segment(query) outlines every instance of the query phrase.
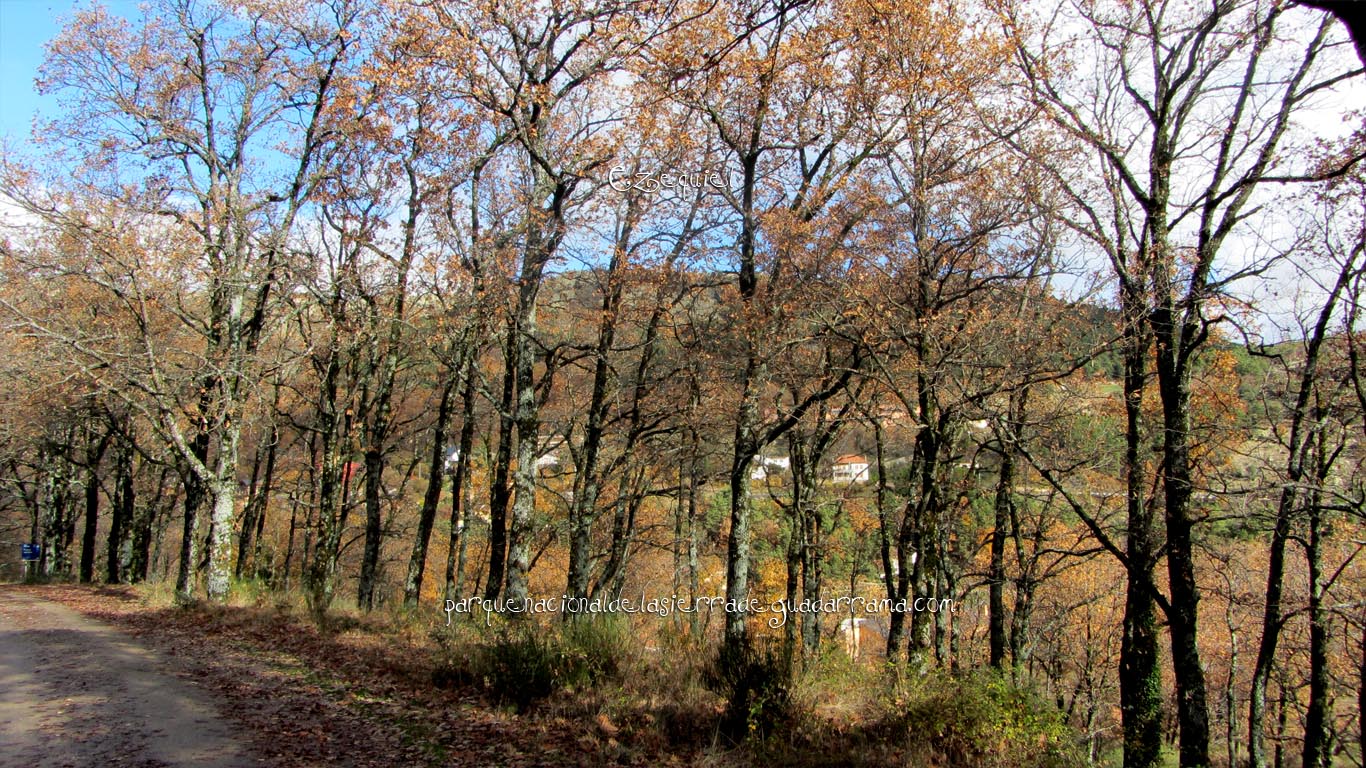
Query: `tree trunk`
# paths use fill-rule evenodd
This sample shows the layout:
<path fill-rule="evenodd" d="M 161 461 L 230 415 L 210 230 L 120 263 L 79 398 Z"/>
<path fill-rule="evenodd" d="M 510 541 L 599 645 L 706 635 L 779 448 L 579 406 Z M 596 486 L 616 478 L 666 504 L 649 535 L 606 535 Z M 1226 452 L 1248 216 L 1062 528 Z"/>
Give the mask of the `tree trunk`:
<path fill-rule="evenodd" d="M 1366 758 L 1366 622 L 1363 623 L 1358 671 L 1358 754 Z"/>
<path fill-rule="evenodd" d="M 904 572 L 908 559 L 912 562 L 906 582 L 906 595 L 919 600 L 934 599 L 941 570 L 940 523 L 942 501 L 938 474 L 943 459 L 941 455 L 949 441 L 932 385 L 923 374 L 917 374 L 918 404 L 923 425 L 915 437 L 917 497 L 908 502 L 908 515 L 904 518 L 899 545 L 899 562 Z M 912 611 L 909 617 L 909 635 L 905 657 L 919 668 L 924 669 L 927 655 L 933 649 L 933 625 L 936 619 L 926 611 Z M 923 339 L 917 342 L 917 357 L 924 360 L 927 355 Z"/>
<path fill-rule="evenodd" d="M 392 426 L 393 397 L 406 318 L 410 271 L 418 251 L 417 229 L 422 220 L 424 190 L 415 167 L 424 154 L 423 142 L 415 138 L 408 146 L 408 153 L 403 158 L 403 169 L 407 182 L 402 242 L 395 270 L 395 284 L 387 316 L 381 318 L 378 362 L 374 384 L 373 416 L 364 432 L 366 443 L 364 458 L 366 469 L 365 502 L 366 515 L 365 542 L 357 599 L 358 607 L 367 611 L 374 607 L 383 541 L 382 508 L 384 457 Z M 425 109 L 416 111 L 416 129 L 419 134 L 425 129 Z"/>
<path fill-rule="evenodd" d="M 112 430 L 106 429 L 100 439 L 91 443 L 88 447 L 86 458 L 86 476 L 84 492 L 84 519 L 79 577 L 80 583 L 89 583 L 93 581 L 96 544 L 100 487 L 99 482 L 99 466 L 112 434 Z"/>
<path fill-rule="evenodd" d="M 517 437 L 517 466 L 513 474 L 514 495 L 508 529 L 508 551 L 506 581 L 506 598 L 511 604 L 523 603 L 529 598 L 530 542 L 535 511 L 539 450 L 539 409 L 536 396 L 534 375 L 535 292 L 525 281 L 519 302 L 522 318 L 514 335 L 518 346 L 515 370 L 517 392 L 515 421 Z"/>
<path fill-rule="evenodd" d="M 133 454 L 132 447 L 128 440 L 121 440 L 116 449 L 115 464 L 115 496 L 112 506 L 111 522 L 106 544 L 106 582 L 112 584 L 122 583 L 125 579 L 121 567 L 123 563 L 123 546 L 127 530 L 132 523 L 135 515 L 135 493 L 133 469 Z"/>
<path fill-rule="evenodd" d="M 496 601 L 503 590 L 506 569 L 508 513 L 511 499 L 510 475 L 515 428 L 513 410 L 516 404 L 516 355 L 520 346 L 516 339 L 517 331 L 514 323 L 509 319 L 505 346 L 503 386 L 499 410 L 499 439 L 494 465 L 491 473 L 489 554 L 485 594 L 487 600 Z"/>
<path fill-rule="evenodd" d="M 299 506 L 297 496 L 291 492 L 290 515 L 286 542 L 285 555 L 281 567 L 281 579 L 277 582 L 273 582 L 273 586 L 278 585 L 281 590 L 288 591 L 291 583 L 291 568 L 294 552 L 295 535 L 297 530 L 297 514 Z"/>
<path fill-rule="evenodd" d="M 370 446 L 364 453 L 365 482 L 364 486 L 365 526 L 363 555 L 357 595 L 357 607 L 369 611 L 374 605 L 383 535 L 382 526 L 383 521 L 381 500 L 384 463 L 380 438 L 371 436 Z"/>
<path fill-rule="evenodd" d="M 593 380 L 579 460 L 576 470 L 574 497 L 570 509 L 570 548 L 566 592 L 576 609 L 578 601 L 587 596 L 592 568 L 591 538 L 600 488 L 599 461 L 609 402 L 610 356 L 615 340 L 624 284 L 622 274 L 628 264 L 628 254 L 638 210 L 637 198 L 631 197 L 619 228 L 614 249 L 608 265 L 595 346 Z M 570 610 L 565 613 L 571 616 L 576 610 Z"/>
<path fill-rule="evenodd" d="M 806 610 L 802 611 L 799 617 L 801 623 L 803 646 L 809 654 L 819 650 L 820 636 L 820 615 L 812 606 L 819 605 L 823 589 L 824 564 L 825 558 L 824 546 L 825 522 L 821 506 L 813 501 L 815 495 L 817 466 L 812 464 L 804 480 L 807 485 L 805 496 L 810 506 L 804 517 L 805 529 L 802 553 L 802 597 Z"/>
<path fill-rule="evenodd" d="M 1004 593 L 1005 589 L 1005 547 L 1008 525 L 1011 518 L 1014 460 L 1013 451 L 1007 446 L 1001 446 L 1001 463 L 993 508 L 994 518 L 991 542 L 989 572 L 989 664 L 999 670 L 1004 669 L 1007 655 L 1007 637 Z"/>
<path fill-rule="evenodd" d="M 897 568 L 893 569 L 891 522 L 887 509 L 887 469 L 885 461 L 885 442 L 880 420 L 874 418 L 873 423 L 876 474 L 875 502 L 879 524 L 879 552 L 886 597 L 894 606 L 889 616 L 889 626 L 886 642 L 885 655 L 887 659 L 894 659 L 904 641 L 905 613 L 896 607 L 905 587 L 900 577 L 901 561 L 897 560 Z M 896 550 L 900 553 L 899 543 Z"/>
<path fill-rule="evenodd" d="M 607 561 L 598 579 L 590 592 L 590 597 L 597 597 L 606 591 L 610 598 L 620 597 L 620 591 L 622 587 L 629 558 L 629 548 L 634 536 L 636 514 L 644 495 L 638 490 L 646 475 L 646 468 L 642 467 L 634 472 L 624 468 L 619 478 L 617 497 L 615 501 L 612 534 Z"/>
<path fill-rule="evenodd" d="M 1249 765 L 1253 768 L 1265 768 L 1267 759 L 1264 740 L 1264 724 L 1267 688 L 1276 659 L 1279 639 L 1284 620 L 1282 607 L 1286 547 L 1291 535 L 1293 518 L 1301 511 L 1299 492 L 1316 435 L 1321 427 L 1311 413 L 1310 401 L 1318 385 L 1320 352 L 1330 330 L 1334 313 L 1341 297 L 1353 278 L 1359 259 L 1349 258 L 1342 264 L 1334 285 L 1319 312 L 1314 328 L 1305 342 L 1305 354 L 1290 420 L 1284 484 L 1280 494 L 1269 549 L 1269 558 L 1261 637 L 1250 684 L 1248 729 Z"/>
<path fill-rule="evenodd" d="M 431 449 L 429 458 L 427 484 L 419 514 L 418 524 L 404 587 L 404 606 L 414 607 L 420 599 L 430 538 L 445 478 L 446 444 L 446 433 L 451 411 L 451 398 L 457 379 L 453 376 L 448 378 L 441 390 L 435 422 L 433 426 Z"/>
<path fill-rule="evenodd" d="M 477 346 L 471 349 L 464 367 L 461 411 L 462 421 L 459 443 L 460 457 L 452 475 L 450 530 L 445 573 L 445 599 L 457 599 L 463 593 L 464 555 L 467 538 L 464 534 L 466 523 L 466 502 L 469 472 L 475 427 L 475 410 L 477 363 Z"/>
<path fill-rule="evenodd" d="M 335 348 L 326 366 L 319 404 L 318 448 L 319 452 L 315 489 L 316 511 L 315 525 L 308 528 L 317 530 L 311 556 L 306 551 L 304 559 L 308 569 L 307 590 L 311 610 L 318 615 L 325 612 L 333 599 L 341 539 L 345 524 L 352 464 L 346 458 L 346 446 L 349 440 L 351 412 L 338 413 L 337 393 L 340 365 Z"/>
<path fill-rule="evenodd" d="M 209 569 L 206 584 L 207 597 L 212 601 L 221 603 L 227 599 L 232 568 L 232 541 L 235 530 L 234 519 L 236 512 L 237 472 L 240 433 L 239 420 L 240 413 L 233 412 L 218 432 L 215 478 L 210 489 L 213 506 L 212 511 L 209 547 Z M 229 402 L 236 402 L 235 393 L 228 396 Z M 232 411 L 240 410 L 234 407 Z"/>
<path fill-rule="evenodd" d="M 1158 376 L 1163 408 L 1163 485 L 1165 505 L 1167 568 L 1170 587 L 1170 609 L 1168 613 L 1180 735 L 1180 757 L 1182 768 L 1204 768 L 1209 765 L 1209 717 L 1205 676 L 1198 645 L 1198 616 L 1199 588 L 1196 581 L 1192 505 L 1193 480 L 1190 450 L 1191 431 L 1189 367 L 1178 364 L 1171 347 L 1178 343 L 1167 316 L 1169 309 L 1158 311 L 1159 319 L 1154 321 L 1158 343 Z"/>
<path fill-rule="evenodd" d="M 802 559 L 805 546 L 804 540 L 806 528 L 804 517 L 805 502 L 799 484 L 794 475 L 791 504 L 788 508 L 788 538 L 785 556 L 786 571 L 784 600 L 789 612 L 783 626 L 783 634 L 785 653 L 790 657 L 794 655 L 801 624 L 799 617 L 791 613 L 798 604 L 798 596 L 801 589 Z M 793 469 L 797 468 L 797 461 L 793 460 Z M 796 441 L 789 441 L 789 447 L 793 446 Z M 795 452 L 788 454 L 795 459 Z"/>
<path fill-rule="evenodd" d="M 130 567 L 127 576 L 132 583 L 140 583 L 148 580 L 152 565 L 152 547 L 158 510 L 155 500 L 163 497 L 170 477 L 170 468 L 163 468 L 156 489 L 156 493 L 152 500 L 135 509 L 132 521 L 132 533 Z M 167 513 L 174 507 L 168 507 Z"/>
<path fill-rule="evenodd" d="M 1322 541 L 1322 513 L 1320 493 L 1315 489 L 1309 502 L 1309 533 L 1305 554 L 1308 571 L 1310 647 L 1309 662 L 1309 698 L 1304 724 L 1304 738 L 1301 765 L 1305 768 L 1328 768 L 1332 761 L 1330 745 L 1330 690 L 1327 623 L 1328 615 L 1324 608 L 1324 588 L 1321 557 Z M 1327 462 L 1321 444 L 1317 458 L 1322 463 Z M 1320 482 L 1325 479 L 1326 471 L 1317 478 Z"/>
<path fill-rule="evenodd" d="M 1126 596 L 1123 620 L 1119 675 L 1122 725 L 1124 742 L 1124 768 L 1156 768 L 1160 763 L 1163 699 L 1159 656 L 1160 632 L 1155 598 L 1151 587 L 1159 549 L 1153 528 L 1152 513 L 1145 503 L 1147 490 L 1143 454 L 1144 438 L 1142 405 L 1150 340 L 1142 325 L 1142 296 L 1131 289 L 1123 294 L 1125 318 L 1123 333 L 1124 397 L 1126 420 L 1125 449 L 1126 499 L 1128 527 Z"/>
<path fill-rule="evenodd" d="M 184 604 L 193 601 L 197 585 L 195 562 L 197 558 L 197 536 L 200 514 L 205 498 L 204 483 L 187 461 L 181 461 L 184 490 L 184 504 L 179 558 L 176 585 L 176 599 Z M 209 446 L 209 433 L 203 429 L 198 429 L 190 446 L 193 459 L 202 463 L 207 462 Z M 201 413 L 210 406 L 206 395 L 200 402 Z"/>
<path fill-rule="evenodd" d="M 739 409 L 734 441 L 734 453 L 729 479 L 731 495 L 730 514 L 730 530 L 728 535 L 726 561 L 726 620 L 724 633 L 725 641 L 733 647 L 739 647 L 747 638 L 746 620 L 751 558 L 750 525 L 752 513 L 750 475 L 753 459 L 757 451 L 755 435 L 757 416 L 756 394 L 752 389 L 754 375 L 759 366 L 756 353 L 751 349 L 742 390 L 742 404 Z"/>
<path fill-rule="evenodd" d="M 245 574 L 250 577 L 255 567 L 254 559 L 259 545 L 259 533 L 263 528 L 273 484 L 273 480 L 279 436 L 278 428 L 273 422 L 266 436 L 266 445 L 258 447 L 253 465 L 252 478 L 249 487 L 248 500 L 244 510 L 239 546 L 234 572 L 236 577 L 241 578 Z M 258 470 L 264 461 L 264 470 L 258 484 Z M 278 407 L 278 386 L 277 397 L 274 407 Z M 265 455 L 262 460 L 262 447 Z"/>
<path fill-rule="evenodd" d="M 695 427 L 690 426 L 688 430 L 689 438 L 689 475 L 687 483 L 688 502 L 687 517 L 687 552 L 688 592 L 690 604 L 695 608 L 700 587 L 699 582 L 698 544 L 697 529 L 702 468 L 701 445 L 701 436 Z M 700 395 L 695 377 L 690 381 L 692 392 L 689 401 L 695 405 L 700 404 Z M 695 637 L 699 630 L 698 615 L 695 610 L 689 614 L 691 623 L 690 627 Z M 697 410 L 694 406 L 689 413 L 695 415 Z M 690 419 L 690 424 L 696 423 Z"/>
<path fill-rule="evenodd" d="M 65 453 L 70 447 L 70 434 L 67 442 L 59 448 L 48 453 L 45 458 L 44 471 L 42 550 L 40 554 L 39 571 L 46 575 L 62 575 L 66 573 L 69 562 L 69 553 L 65 544 L 65 531 L 68 526 L 67 521 L 70 514 L 67 491 L 71 467 Z"/>
<path fill-rule="evenodd" d="M 1274 760 L 1274 768 L 1285 768 L 1284 758 L 1286 738 L 1288 732 L 1289 696 L 1282 680 L 1278 685 L 1279 691 L 1277 728 L 1275 741 Z"/>

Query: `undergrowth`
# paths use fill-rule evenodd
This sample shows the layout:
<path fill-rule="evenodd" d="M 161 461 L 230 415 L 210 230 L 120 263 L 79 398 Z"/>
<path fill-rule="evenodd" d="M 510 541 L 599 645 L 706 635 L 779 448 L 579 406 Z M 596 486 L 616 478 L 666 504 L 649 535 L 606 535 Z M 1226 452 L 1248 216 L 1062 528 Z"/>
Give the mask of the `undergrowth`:
<path fill-rule="evenodd" d="M 356 633 L 408 648 L 435 687 L 474 690 L 491 703 L 511 707 L 521 715 L 584 723 L 586 736 L 630 756 L 633 751 L 705 754 L 709 764 L 862 765 L 1020 766 L 1024 768 L 1067 768 L 1082 764 L 1076 736 L 1052 702 L 988 669 L 955 674 L 946 671 L 912 672 L 903 664 L 854 662 L 833 642 L 806 656 L 790 653 L 778 638 L 758 638 L 730 646 L 680 627 L 622 615 L 588 615 L 565 621 L 550 617 L 459 616 L 447 627 L 444 612 L 394 607 L 366 613 L 334 608 L 317 625 L 325 632 Z M 234 587 L 227 611 L 248 608 L 302 624 L 318 621 L 299 594 L 273 592 L 247 582 Z M 150 585 L 136 588 L 148 604 L 172 605 L 173 590 Z"/>

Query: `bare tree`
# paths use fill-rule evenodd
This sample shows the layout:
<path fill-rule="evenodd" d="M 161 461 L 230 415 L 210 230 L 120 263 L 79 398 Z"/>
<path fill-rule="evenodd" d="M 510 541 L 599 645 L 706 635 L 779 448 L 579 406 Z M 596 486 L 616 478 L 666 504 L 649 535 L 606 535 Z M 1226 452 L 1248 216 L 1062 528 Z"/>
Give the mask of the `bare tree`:
<path fill-rule="evenodd" d="M 329 101 L 353 50 L 349 27 L 358 19 L 358 8 L 344 2 L 300 10 L 286 4 L 236 11 L 209 3 L 168 0 L 150 7 L 144 24 L 135 30 L 99 9 L 81 13 L 50 47 L 42 84 L 64 100 L 67 115 L 44 129 L 63 146 L 86 156 L 74 174 L 80 191 L 63 199 L 58 187 L 35 188 L 11 173 L 5 194 L 94 259 L 110 259 L 109 267 L 90 267 L 80 276 L 114 295 L 134 322 L 151 323 L 153 313 L 168 310 L 197 340 L 198 360 L 177 357 L 145 335 L 132 360 L 120 358 L 82 333 L 63 337 L 82 364 L 109 370 L 111 391 L 136 409 L 176 451 L 187 470 L 187 508 L 179 593 L 188 598 L 191 545 L 198 498 L 205 493 L 211 501 L 208 595 L 218 601 L 226 596 L 231 568 L 242 408 L 252 385 L 252 361 L 289 259 L 289 232 L 316 181 L 317 158 L 328 146 Z M 145 281 L 154 259 L 168 259 L 196 283 L 178 297 L 153 294 Z M 163 238 L 188 244 L 176 253 L 149 247 L 144 253 L 109 252 L 120 239 L 108 226 L 139 227 L 150 236 L 141 246 Z M 86 207 L 93 198 L 123 206 L 130 215 L 102 220 Z M 183 372 L 197 379 L 186 407 Z M 134 171 L 142 177 L 139 185 L 124 184 Z M 34 322 L 33 333 L 54 332 Z"/>
<path fill-rule="evenodd" d="M 1258 2 L 1218 2 L 1193 6 L 1162 2 L 1104 9 L 1087 4 L 1065 5 L 1055 17 L 1030 23 L 1015 15 L 1016 59 L 1030 91 L 1053 123 L 1093 154 L 1080 175 L 1068 177 L 1066 168 L 1050 165 L 1073 197 L 1075 228 L 1105 256 L 1118 283 L 1124 332 L 1125 394 L 1128 417 L 1128 543 L 1124 556 L 1131 585 L 1121 682 L 1126 735 L 1126 766 L 1154 766 L 1159 749 L 1155 602 L 1162 603 L 1171 632 L 1183 766 L 1208 766 L 1210 732 L 1205 677 L 1197 644 L 1197 589 L 1194 541 L 1200 514 L 1193 500 L 1199 468 L 1192 452 L 1191 381 L 1196 361 L 1220 315 L 1219 299 L 1234 281 L 1265 268 L 1263 260 L 1230 261 L 1224 247 L 1243 232 L 1257 210 L 1256 192 L 1269 182 L 1318 179 L 1340 173 L 1358 159 L 1354 156 L 1325 169 L 1295 167 L 1291 127 L 1294 113 L 1360 72 L 1331 56 L 1330 19 L 1315 24 L 1294 17 L 1280 5 Z M 1156 350 L 1155 368 L 1161 405 L 1161 509 L 1166 544 L 1157 541 L 1156 520 L 1142 493 L 1142 389 L 1151 350 Z M 1065 74 L 1060 56 L 1065 45 L 1083 44 L 1095 60 L 1084 73 Z M 1160 600 L 1152 583 L 1159 552 L 1165 552 L 1170 600 Z"/>

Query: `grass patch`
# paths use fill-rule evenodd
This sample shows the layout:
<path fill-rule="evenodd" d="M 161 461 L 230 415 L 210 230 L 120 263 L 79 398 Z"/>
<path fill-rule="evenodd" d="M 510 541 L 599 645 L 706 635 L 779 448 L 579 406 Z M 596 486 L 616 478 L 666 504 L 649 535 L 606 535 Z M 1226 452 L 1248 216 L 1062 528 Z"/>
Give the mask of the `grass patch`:
<path fill-rule="evenodd" d="M 904 707 L 889 712 L 873 729 L 890 741 L 906 745 L 910 754 L 927 760 L 934 758 L 948 765 L 1011 768 L 1071 768 L 1084 762 L 1071 731 L 1058 711 L 1029 688 L 1018 685 L 992 670 L 978 670 L 967 673 L 932 672 L 911 682 L 898 684 L 894 701 L 905 701 Z"/>
<path fill-rule="evenodd" d="M 442 651 L 432 669 L 432 682 L 438 686 L 477 685 L 494 701 L 515 705 L 519 712 L 526 712 L 534 704 L 561 690 L 574 691 L 618 680 L 636 656 L 629 625 L 624 617 L 595 615 L 578 617 L 561 624 L 543 626 L 530 619 L 498 622 L 481 631 L 478 624 L 465 624 L 454 631 L 437 633 Z"/>

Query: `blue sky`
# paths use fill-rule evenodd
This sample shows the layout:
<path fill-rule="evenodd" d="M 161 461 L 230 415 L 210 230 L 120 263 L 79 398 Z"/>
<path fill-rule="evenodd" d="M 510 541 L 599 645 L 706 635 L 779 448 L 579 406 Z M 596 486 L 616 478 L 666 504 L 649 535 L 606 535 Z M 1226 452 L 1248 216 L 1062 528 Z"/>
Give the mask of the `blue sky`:
<path fill-rule="evenodd" d="M 91 3 L 72 0 L 0 0 L 0 136 L 7 142 L 20 143 L 28 139 L 32 119 L 36 111 L 53 109 L 53 100 L 41 98 L 34 92 L 34 80 L 44 55 L 44 44 L 57 34 L 62 19 L 79 7 L 88 7 Z M 106 0 L 103 4 L 117 14 L 131 16 L 137 14 L 137 3 L 133 0 Z"/>

